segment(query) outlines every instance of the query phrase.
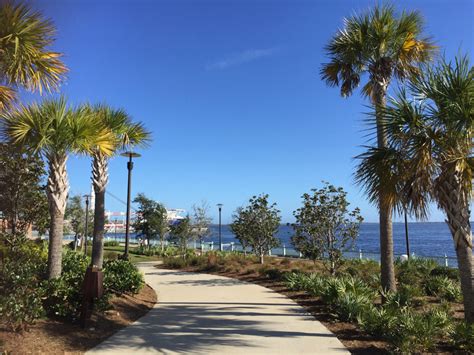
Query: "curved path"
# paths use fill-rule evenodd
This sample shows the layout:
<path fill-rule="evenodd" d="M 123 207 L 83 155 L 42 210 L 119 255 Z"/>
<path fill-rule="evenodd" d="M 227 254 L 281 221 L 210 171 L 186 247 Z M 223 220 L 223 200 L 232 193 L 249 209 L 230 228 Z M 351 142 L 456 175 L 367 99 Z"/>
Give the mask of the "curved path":
<path fill-rule="evenodd" d="M 139 268 L 144 272 L 146 282 L 156 290 L 158 297 L 158 302 L 152 310 L 133 324 L 116 333 L 87 353 L 94 354 L 144 354 L 151 353 L 174 354 L 179 353 L 202 354 L 315 354 L 348 353 L 340 341 L 319 322 L 305 313 L 304 309 L 288 298 L 264 287 L 224 277 L 214 275 L 182 272 L 155 268 L 153 263 L 142 263 Z"/>

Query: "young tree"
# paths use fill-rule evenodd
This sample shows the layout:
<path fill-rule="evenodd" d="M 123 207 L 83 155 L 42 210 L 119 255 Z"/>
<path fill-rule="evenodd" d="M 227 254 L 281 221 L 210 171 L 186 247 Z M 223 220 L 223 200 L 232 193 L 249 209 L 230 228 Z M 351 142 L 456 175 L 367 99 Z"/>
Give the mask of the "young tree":
<path fill-rule="evenodd" d="M 393 79 L 403 80 L 417 74 L 419 70 L 417 65 L 430 60 L 436 48 L 429 39 L 422 36 L 423 19 L 418 12 L 402 12 L 398 17 L 392 5 L 378 5 L 366 13 L 349 17 L 345 19 L 343 28 L 336 33 L 325 49 L 329 57 L 329 63 L 322 64 L 321 77 L 330 86 L 340 86 L 341 96 L 348 97 L 359 85 L 363 75 L 367 74 L 368 81 L 362 89 L 363 95 L 369 98 L 375 109 L 377 138 L 377 144 L 379 148 L 387 147 L 387 138 L 382 126 L 387 91 Z M 395 273 L 393 255 L 392 206 L 383 189 L 378 192 L 377 202 L 379 210 L 381 265 L 381 284 L 384 289 L 396 291 Z"/>
<path fill-rule="evenodd" d="M 1 1 L 0 7 L 0 111 L 10 106 L 15 99 L 17 88 L 21 87 L 31 91 L 50 92 L 58 88 L 64 75 L 68 70 L 60 58 L 60 53 L 50 51 L 48 47 L 54 42 L 55 28 L 52 22 L 44 17 L 41 13 L 33 11 L 28 4 L 17 4 L 13 1 Z"/>
<path fill-rule="evenodd" d="M 167 218 L 167 210 L 163 205 L 148 198 L 144 194 L 139 193 L 133 202 L 140 204 L 137 213 L 137 219 L 134 225 L 135 230 L 147 238 L 148 246 L 150 247 L 150 241 L 153 239 L 159 238 L 162 252 L 164 249 L 164 242 L 169 229 L 169 226 Z"/>
<path fill-rule="evenodd" d="M 0 143 L 0 210 L 10 226 L 12 234 L 18 233 L 25 233 L 31 225 L 35 225 L 39 232 L 43 232 L 45 222 L 48 223 L 47 212 L 47 199 L 45 191 L 44 180 L 45 175 L 44 164 L 39 155 L 25 151 L 19 147 L 3 143 Z"/>
<path fill-rule="evenodd" d="M 200 242 L 201 246 L 201 254 L 202 252 L 202 244 L 205 238 L 209 237 L 212 233 L 209 227 L 212 221 L 212 220 L 208 215 L 210 207 L 208 203 L 202 200 L 201 205 L 193 205 L 193 214 L 192 225 L 193 233 Z"/>
<path fill-rule="evenodd" d="M 241 245 L 245 256 L 247 255 L 247 249 L 249 246 L 250 235 L 249 224 L 245 223 L 246 215 L 243 207 L 238 207 L 233 215 L 233 223 L 231 223 L 230 227 L 234 235 Z"/>
<path fill-rule="evenodd" d="M 57 99 L 45 100 L 39 104 L 35 103 L 28 106 L 21 105 L 13 110 L 3 113 L 3 134 L 9 139 L 10 143 L 23 145 L 35 152 L 41 153 L 48 163 L 48 176 L 47 191 L 49 210 L 51 219 L 49 234 L 48 267 L 48 279 L 58 278 L 61 274 L 63 230 L 64 216 L 69 188 L 66 164 L 69 154 L 76 152 L 89 152 L 95 147 L 99 147 L 104 154 L 110 154 L 112 148 L 110 144 L 111 139 L 109 131 L 105 128 L 86 110 L 81 107 L 75 108 L 69 107 L 65 99 L 62 97 Z"/>
<path fill-rule="evenodd" d="M 249 205 L 243 208 L 237 208 L 231 228 L 241 242 L 246 245 L 250 246 L 254 252 L 260 259 L 260 263 L 264 264 L 264 255 L 268 253 L 271 249 L 278 246 L 281 242 L 275 237 L 281 222 L 280 212 L 276 207 L 276 202 L 270 205 L 268 201 L 268 194 L 263 194 L 259 196 L 253 196 L 249 201 Z"/>
<path fill-rule="evenodd" d="M 186 252 L 188 243 L 193 237 L 191 221 L 189 216 L 177 222 L 170 227 L 170 240 L 178 244 L 180 250 L 181 250 L 183 258 L 187 257 L 186 256 Z"/>
<path fill-rule="evenodd" d="M 85 230 L 85 217 L 86 215 L 85 208 L 82 203 L 82 195 L 76 195 L 69 198 L 66 206 L 65 215 L 65 219 L 70 227 L 72 232 L 75 236 L 74 245 L 74 250 L 76 250 L 77 241 L 80 236 L 84 234 Z M 87 235 L 90 236 L 93 230 L 93 216 L 90 212 L 88 215 L 88 228 Z M 84 243 L 81 244 L 83 247 Z"/>
<path fill-rule="evenodd" d="M 337 268 L 340 264 L 343 252 L 349 250 L 358 235 L 359 227 L 363 220 L 357 207 L 351 213 L 348 209 L 349 203 L 346 198 L 347 194 L 341 187 L 337 188 L 335 186 L 325 183 L 324 187 L 318 190 L 313 188 L 310 194 L 306 193 L 302 196 L 303 202 L 303 206 L 293 212 L 297 222 L 291 225 L 296 233 L 290 239 L 296 250 L 314 261 L 317 259 L 327 255 L 329 263 L 329 270 L 333 276 Z"/>

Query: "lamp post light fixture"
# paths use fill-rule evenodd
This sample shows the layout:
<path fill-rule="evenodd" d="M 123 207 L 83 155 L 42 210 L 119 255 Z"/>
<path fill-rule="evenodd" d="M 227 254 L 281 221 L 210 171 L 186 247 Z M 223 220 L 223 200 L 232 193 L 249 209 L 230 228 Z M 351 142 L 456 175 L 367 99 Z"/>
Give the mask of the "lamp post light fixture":
<path fill-rule="evenodd" d="M 223 204 L 220 203 L 218 204 L 217 205 L 219 213 L 219 250 L 222 251 L 223 251 L 222 239 L 221 226 L 221 213 Z"/>
<path fill-rule="evenodd" d="M 88 220 L 89 204 L 89 200 L 91 196 L 91 195 L 90 195 L 87 194 L 82 196 L 85 198 L 86 209 L 85 216 L 85 221 L 84 240 L 84 253 L 87 257 L 87 246 L 88 228 Z"/>
<path fill-rule="evenodd" d="M 119 154 L 124 157 L 128 157 L 129 159 L 127 163 L 128 175 L 127 198 L 126 224 L 125 239 L 125 251 L 123 257 L 126 260 L 128 260 L 129 248 L 129 238 L 130 220 L 131 186 L 131 180 L 133 167 L 133 163 L 132 158 L 137 158 L 141 156 L 140 154 L 130 151 Z"/>

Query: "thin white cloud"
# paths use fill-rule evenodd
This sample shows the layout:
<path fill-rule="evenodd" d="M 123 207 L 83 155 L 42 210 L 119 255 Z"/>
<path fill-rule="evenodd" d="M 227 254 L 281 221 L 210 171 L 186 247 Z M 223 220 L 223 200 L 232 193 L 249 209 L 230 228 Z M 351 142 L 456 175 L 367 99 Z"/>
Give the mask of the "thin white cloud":
<path fill-rule="evenodd" d="M 257 49 L 253 49 L 244 51 L 230 56 L 226 58 L 207 65 L 206 69 L 211 70 L 216 69 L 220 70 L 239 65 L 251 62 L 257 60 L 261 58 L 267 57 L 272 55 L 278 51 L 278 47 L 271 47 L 273 48 Z"/>

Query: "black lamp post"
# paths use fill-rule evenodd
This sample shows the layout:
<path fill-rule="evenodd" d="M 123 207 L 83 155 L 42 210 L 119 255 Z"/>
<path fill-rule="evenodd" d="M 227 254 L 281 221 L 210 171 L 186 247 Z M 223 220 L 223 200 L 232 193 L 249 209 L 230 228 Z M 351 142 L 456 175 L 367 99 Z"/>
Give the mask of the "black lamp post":
<path fill-rule="evenodd" d="M 218 204 L 217 205 L 219 213 L 219 250 L 222 251 L 223 249 L 222 241 L 221 224 L 221 213 L 223 204 L 220 203 Z"/>
<path fill-rule="evenodd" d="M 89 201 L 90 195 L 86 195 L 88 194 L 82 196 L 85 198 L 86 209 L 85 216 L 85 222 L 84 241 L 84 252 L 86 256 L 87 254 L 87 245 L 88 227 L 88 219 L 89 205 Z"/>
<path fill-rule="evenodd" d="M 141 156 L 140 154 L 130 151 L 121 154 L 121 156 L 128 157 L 129 161 L 127 162 L 128 176 L 127 199 L 126 223 L 125 240 L 125 251 L 123 257 L 124 259 L 128 260 L 129 250 L 129 237 L 130 219 L 130 215 L 131 185 L 131 181 L 133 166 L 132 158 L 137 158 Z"/>

